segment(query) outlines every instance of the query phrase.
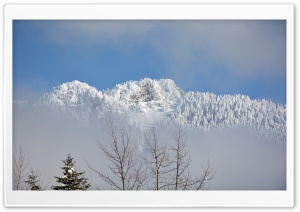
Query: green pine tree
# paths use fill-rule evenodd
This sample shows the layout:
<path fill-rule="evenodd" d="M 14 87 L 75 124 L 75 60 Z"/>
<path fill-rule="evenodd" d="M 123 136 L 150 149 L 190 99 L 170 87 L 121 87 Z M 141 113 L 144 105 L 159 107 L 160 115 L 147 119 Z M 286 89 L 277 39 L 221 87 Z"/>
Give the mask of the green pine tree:
<path fill-rule="evenodd" d="M 87 190 L 90 186 L 91 185 L 87 183 L 87 179 L 83 177 L 79 177 L 85 173 L 83 172 L 77 172 L 74 168 L 75 162 L 69 153 L 68 156 L 66 160 L 63 160 L 63 162 L 65 166 L 60 168 L 63 169 L 63 176 L 61 177 L 57 177 L 55 176 L 57 182 L 61 184 L 57 186 L 52 186 L 52 189 L 55 190 Z"/>
<path fill-rule="evenodd" d="M 41 186 L 37 183 L 39 183 L 39 177 L 38 172 L 35 172 L 31 167 L 31 169 L 28 176 L 28 180 L 24 182 L 27 184 L 28 184 L 29 188 L 29 190 L 42 190 Z"/>

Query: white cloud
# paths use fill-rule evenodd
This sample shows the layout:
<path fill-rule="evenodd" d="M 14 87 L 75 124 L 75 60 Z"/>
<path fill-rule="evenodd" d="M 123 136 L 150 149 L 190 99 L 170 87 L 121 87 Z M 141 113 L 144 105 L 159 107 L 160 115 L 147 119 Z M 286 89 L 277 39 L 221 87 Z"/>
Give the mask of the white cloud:
<path fill-rule="evenodd" d="M 79 43 L 100 44 L 111 42 L 113 45 L 128 41 L 136 45 L 132 48 L 137 48 L 141 45 L 149 45 L 159 54 L 166 66 L 170 74 L 179 79 L 186 75 L 186 71 L 189 70 L 189 74 L 193 79 L 193 74 L 201 74 L 209 79 L 216 74 L 213 71 L 215 66 L 222 67 L 230 75 L 234 78 L 241 79 L 245 79 L 263 74 L 276 78 L 285 76 L 286 56 L 286 47 L 285 22 L 283 21 L 220 21 L 124 21 L 78 21 L 70 22 L 66 21 L 52 22 L 50 27 L 48 28 L 49 36 L 53 42 L 57 42 L 64 44 L 78 45 Z"/>
<path fill-rule="evenodd" d="M 153 23 L 146 24 L 142 21 L 137 21 L 133 22 L 129 21 L 56 21 L 52 21 L 47 24 L 41 23 L 40 26 L 44 28 L 48 34 L 48 38 L 53 42 L 57 42 L 61 44 L 68 44 L 77 45 L 79 39 L 83 43 L 101 43 L 109 41 L 110 42 L 117 42 L 123 39 L 135 39 L 139 38 L 142 39 L 149 31 L 152 27 Z"/>

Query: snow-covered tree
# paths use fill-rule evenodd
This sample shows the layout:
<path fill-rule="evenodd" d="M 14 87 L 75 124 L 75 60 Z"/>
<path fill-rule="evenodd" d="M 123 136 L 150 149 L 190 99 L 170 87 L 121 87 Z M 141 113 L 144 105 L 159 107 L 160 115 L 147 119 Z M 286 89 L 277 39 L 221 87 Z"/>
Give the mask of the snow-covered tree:
<path fill-rule="evenodd" d="M 148 102 L 148 101 L 157 100 L 159 99 L 158 94 L 155 88 L 154 89 L 153 81 L 152 81 L 148 79 L 142 86 L 141 91 L 141 96 L 143 100 L 143 101 Z"/>
<path fill-rule="evenodd" d="M 269 100 L 262 99 L 253 100 L 248 96 L 238 94 L 234 95 L 217 95 L 210 93 L 190 91 L 191 92 L 184 92 L 177 86 L 173 80 L 167 79 L 154 80 L 146 78 L 139 81 L 129 81 L 121 84 L 117 84 L 114 88 L 101 91 L 87 84 L 76 81 L 64 83 L 43 96 L 35 105 L 49 107 L 53 110 L 62 112 L 60 114 L 71 115 L 81 122 L 90 123 L 90 120 L 95 117 L 102 118 L 109 113 L 139 113 L 141 112 L 145 114 L 149 111 L 154 111 L 167 114 L 166 116 L 162 116 L 161 120 L 167 123 L 172 122 L 205 131 L 220 130 L 225 130 L 238 127 L 253 131 L 257 133 L 272 135 L 275 140 L 285 142 L 286 140 L 286 106 L 281 104 L 276 104 Z M 13 103 L 20 104 L 24 104 L 18 101 Z"/>
<path fill-rule="evenodd" d="M 55 177 L 60 185 L 56 186 L 52 186 L 52 189 L 55 190 L 87 190 L 90 186 L 91 185 L 87 183 L 87 179 L 83 177 L 80 177 L 85 173 L 83 172 L 77 172 L 74 167 L 75 163 L 75 162 L 70 154 L 69 153 L 66 160 L 63 160 L 64 165 L 65 166 L 60 168 L 63 170 L 63 176 L 61 177 Z"/>
<path fill-rule="evenodd" d="M 24 182 L 28 185 L 28 189 L 31 190 L 42 190 L 42 188 L 39 184 L 40 178 L 38 171 L 34 171 L 31 167 L 31 169 L 28 175 L 28 180 Z"/>

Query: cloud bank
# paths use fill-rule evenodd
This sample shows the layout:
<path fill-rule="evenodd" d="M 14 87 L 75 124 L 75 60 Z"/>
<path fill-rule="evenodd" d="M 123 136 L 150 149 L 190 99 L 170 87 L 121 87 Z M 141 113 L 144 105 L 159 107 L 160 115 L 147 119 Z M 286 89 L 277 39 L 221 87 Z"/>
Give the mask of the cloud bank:
<path fill-rule="evenodd" d="M 50 180 L 49 188 L 52 185 L 57 185 L 54 176 L 62 177 L 62 160 L 66 159 L 67 154 L 71 154 L 76 162 L 76 169 L 80 171 L 86 171 L 85 175 L 93 185 L 91 189 L 108 189 L 110 188 L 93 172 L 87 166 L 86 161 L 95 168 L 101 170 L 106 170 L 105 166 L 106 160 L 103 154 L 98 147 L 97 142 L 106 142 L 109 138 L 105 126 L 105 120 L 100 120 L 87 126 L 82 125 L 72 119 L 58 117 L 51 111 L 20 107 L 14 107 L 13 134 L 13 155 L 17 155 L 19 146 L 22 146 L 25 154 L 30 160 L 30 167 L 40 170 L 41 175 L 41 179 L 45 186 Z M 248 132 L 241 132 L 239 129 L 225 132 L 204 133 L 190 129 L 185 129 L 187 136 L 187 144 L 189 148 L 191 159 L 191 171 L 194 176 L 202 175 L 202 165 L 205 167 L 208 161 L 213 169 L 216 170 L 215 178 L 206 184 L 212 190 L 286 190 L 286 144 L 269 141 L 264 140 Z M 170 146 L 174 145 L 173 135 L 175 128 L 170 125 L 165 127 L 157 126 L 158 140 L 162 143 L 166 142 Z M 138 139 L 136 144 L 142 146 L 142 139 Z"/>

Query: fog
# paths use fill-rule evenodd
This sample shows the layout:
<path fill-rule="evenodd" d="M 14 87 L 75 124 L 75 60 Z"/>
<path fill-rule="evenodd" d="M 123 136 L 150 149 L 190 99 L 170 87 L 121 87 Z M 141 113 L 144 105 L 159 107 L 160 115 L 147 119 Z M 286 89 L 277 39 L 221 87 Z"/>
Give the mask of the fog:
<path fill-rule="evenodd" d="M 21 145 L 26 157 L 30 159 L 30 163 L 28 168 L 38 169 L 41 175 L 41 181 L 44 186 L 48 185 L 46 189 L 51 189 L 51 185 L 57 185 L 54 176 L 62 177 L 62 160 L 66 159 L 69 152 L 76 162 L 75 167 L 77 171 L 85 171 L 85 176 L 92 185 L 92 189 L 110 189 L 95 173 L 88 168 L 87 162 L 96 169 L 105 170 L 106 159 L 96 143 L 100 142 L 104 142 L 109 139 L 106 128 L 105 119 L 96 119 L 87 124 L 80 123 L 71 118 L 59 118 L 56 114 L 45 109 L 33 109 L 32 107 L 20 106 L 15 105 L 13 109 L 13 155 L 18 157 L 18 150 Z M 201 175 L 202 170 L 201 165 L 206 166 L 209 160 L 210 165 L 216 172 L 215 177 L 206 183 L 210 190 L 286 190 L 286 143 L 282 143 L 269 140 L 258 135 L 241 129 L 233 129 L 221 132 L 219 131 L 206 133 L 198 130 L 185 128 L 186 136 L 186 141 L 190 151 L 191 161 L 191 171 L 194 176 Z M 170 146 L 174 144 L 173 134 L 176 127 L 169 125 L 164 127 L 160 125 L 155 127 L 157 131 L 159 142 L 165 142 Z M 139 152 L 143 155 L 143 132 L 135 133 Z M 118 125 L 126 125 L 126 121 L 122 122 L 119 120 Z M 136 130 L 134 126 L 130 128 Z"/>

